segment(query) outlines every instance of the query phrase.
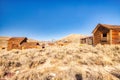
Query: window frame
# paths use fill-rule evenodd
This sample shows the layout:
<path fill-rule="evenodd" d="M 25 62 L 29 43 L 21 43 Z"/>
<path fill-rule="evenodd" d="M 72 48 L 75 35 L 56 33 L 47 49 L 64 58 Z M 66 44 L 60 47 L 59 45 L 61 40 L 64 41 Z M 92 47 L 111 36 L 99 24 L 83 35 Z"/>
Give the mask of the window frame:
<path fill-rule="evenodd" d="M 102 36 L 103 37 L 107 37 L 107 33 L 103 33 Z"/>

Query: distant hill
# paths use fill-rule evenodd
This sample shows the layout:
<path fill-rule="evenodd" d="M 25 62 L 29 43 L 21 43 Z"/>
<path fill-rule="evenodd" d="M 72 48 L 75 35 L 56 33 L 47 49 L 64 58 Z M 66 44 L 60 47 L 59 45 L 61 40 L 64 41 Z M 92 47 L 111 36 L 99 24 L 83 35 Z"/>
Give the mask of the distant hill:
<path fill-rule="evenodd" d="M 7 47 L 7 42 L 9 41 L 6 41 L 10 39 L 10 37 L 0 36 L 0 47 Z"/>
<path fill-rule="evenodd" d="M 9 40 L 10 37 L 2 36 L 0 36 L 0 40 Z"/>
<path fill-rule="evenodd" d="M 28 40 L 26 41 L 31 42 L 41 42 L 38 40 L 28 38 Z"/>
<path fill-rule="evenodd" d="M 85 35 L 77 34 L 71 34 L 59 40 L 67 40 L 72 42 L 79 43 L 80 42 L 80 38 L 82 38 L 87 37 Z"/>

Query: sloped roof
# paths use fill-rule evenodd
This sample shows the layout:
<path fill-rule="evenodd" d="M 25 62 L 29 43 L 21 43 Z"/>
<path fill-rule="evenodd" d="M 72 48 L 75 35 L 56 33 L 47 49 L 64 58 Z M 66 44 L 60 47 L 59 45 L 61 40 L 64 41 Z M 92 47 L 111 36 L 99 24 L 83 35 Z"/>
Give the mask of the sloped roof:
<path fill-rule="evenodd" d="M 25 37 L 13 37 L 9 39 L 8 42 L 12 42 L 18 44 L 19 44 L 23 41 L 28 39 Z"/>
<path fill-rule="evenodd" d="M 76 34 L 71 34 L 57 41 L 70 41 L 74 43 L 79 43 L 80 38 L 86 37 L 86 35 Z"/>
<path fill-rule="evenodd" d="M 93 38 L 93 36 L 86 36 L 88 37 L 81 38 L 81 40 L 86 39 Z"/>
<path fill-rule="evenodd" d="M 95 29 L 94 29 L 92 33 L 94 33 L 98 28 L 102 26 L 103 27 L 107 28 L 108 29 L 116 30 L 120 31 L 120 25 L 114 25 L 102 24 L 98 24 Z"/>

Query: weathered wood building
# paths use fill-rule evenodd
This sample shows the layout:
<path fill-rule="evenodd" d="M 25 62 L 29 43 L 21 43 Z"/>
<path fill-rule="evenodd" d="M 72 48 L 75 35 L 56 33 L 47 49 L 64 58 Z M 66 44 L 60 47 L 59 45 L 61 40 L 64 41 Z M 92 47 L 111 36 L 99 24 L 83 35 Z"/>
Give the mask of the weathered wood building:
<path fill-rule="evenodd" d="M 25 37 L 13 37 L 9 39 L 8 42 L 7 49 L 8 51 L 14 49 L 21 49 L 19 50 L 25 49 L 36 48 L 40 48 L 41 49 L 45 47 L 45 45 L 40 45 L 39 42 L 26 42 L 29 40 Z"/>
<path fill-rule="evenodd" d="M 116 25 L 112 25 L 102 24 L 98 24 L 95 29 L 94 29 L 92 33 L 93 33 L 93 43 L 94 45 L 101 44 L 120 44 L 120 26 Z"/>
<path fill-rule="evenodd" d="M 25 37 L 13 37 L 9 39 L 8 42 L 7 50 L 18 49 L 22 49 L 21 44 L 25 43 L 26 41 L 27 43 L 27 38 Z"/>
<path fill-rule="evenodd" d="M 26 49 L 33 48 L 39 48 L 40 46 L 38 42 L 28 42 L 21 44 L 22 49 Z"/>
<path fill-rule="evenodd" d="M 91 36 L 87 36 L 89 37 L 82 38 L 80 39 L 80 43 L 83 44 L 87 44 L 92 45 L 93 43 L 93 37 Z"/>

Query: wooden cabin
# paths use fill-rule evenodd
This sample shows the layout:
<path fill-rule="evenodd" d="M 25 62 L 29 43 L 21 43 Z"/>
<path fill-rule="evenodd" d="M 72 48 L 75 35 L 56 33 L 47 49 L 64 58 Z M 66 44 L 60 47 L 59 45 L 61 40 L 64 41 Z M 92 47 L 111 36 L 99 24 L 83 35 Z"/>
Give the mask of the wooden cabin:
<path fill-rule="evenodd" d="M 102 24 L 98 24 L 95 29 L 94 29 L 92 33 L 93 33 L 93 43 L 94 45 L 101 44 L 120 44 L 120 26 L 116 25 L 112 25 Z"/>
<path fill-rule="evenodd" d="M 26 42 L 27 42 L 27 38 L 25 37 L 13 37 L 8 40 L 8 44 L 7 49 L 8 51 L 14 49 L 21 49 L 21 45 Z"/>
<path fill-rule="evenodd" d="M 39 48 L 40 46 L 38 42 L 28 42 L 21 44 L 22 49 L 26 49 L 33 48 Z"/>
<path fill-rule="evenodd" d="M 81 38 L 80 41 L 81 44 L 85 44 L 92 45 L 93 43 L 93 37 L 91 36 L 87 36 L 89 37 Z"/>

